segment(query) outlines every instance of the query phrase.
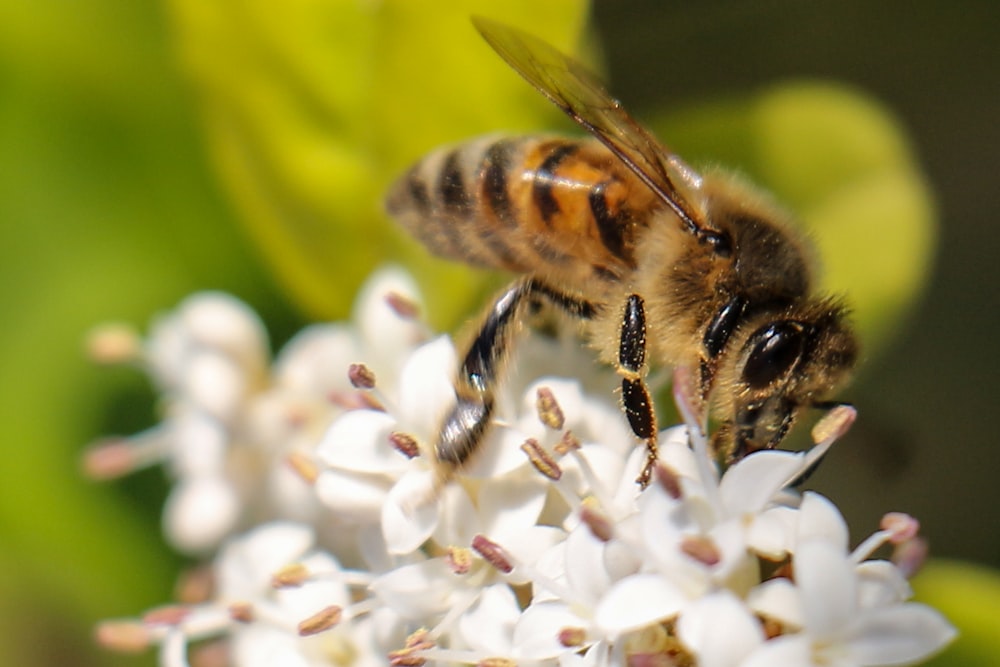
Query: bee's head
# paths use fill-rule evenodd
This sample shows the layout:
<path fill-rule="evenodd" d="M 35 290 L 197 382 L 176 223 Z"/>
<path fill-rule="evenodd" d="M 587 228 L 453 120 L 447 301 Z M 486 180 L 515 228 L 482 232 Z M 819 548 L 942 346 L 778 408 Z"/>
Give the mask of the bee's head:
<path fill-rule="evenodd" d="M 723 385 L 718 389 L 729 393 L 724 402 L 728 409 L 723 423 L 715 437 L 716 451 L 725 451 L 730 460 L 737 460 L 755 451 L 776 448 L 785 437 L 802 408 L 819 405 L 828 394 L 845 382 L 858 357 L 857 340 L 847 321 L 844 307 L 833 300 L 808 302 L 778 317 L 762 318 L 739 338 L 731 352 L 733 363 Z"/>

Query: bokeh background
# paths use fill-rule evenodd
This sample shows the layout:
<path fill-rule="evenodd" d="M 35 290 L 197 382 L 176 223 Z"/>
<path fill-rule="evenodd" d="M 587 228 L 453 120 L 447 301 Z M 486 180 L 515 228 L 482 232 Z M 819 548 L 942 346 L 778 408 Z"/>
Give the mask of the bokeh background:
<path fill-rule="evenodd" d="M 129 368 L 98 368 L 85 359 L 83 341 L 91 325 L 112 319 L 140 325 L 197 289 L 225 289 L 261 312 L 276 347 L 307 322 L 346 315 L 354 290 L 370 268 L 389 258 L 403 261 L 421 277 L 434 323 L 453 329 L 497 281 L 429 260 L 382 219 L 377 199 L 392 173 L 436 144 L 499 129 L 569 128 L 564 121 L 482 47 L 465 19 L 472 12 L 498 16 L 531 29 L 566 49 L 584 43 L 626 104 L 694 162 L 725 162 L 763 180 L 809 220 L 823 218 L 814 183 L 783 177 L 779 156 L 829 152 L 831 139 L 818 131 L 790 148 L 779 138 L 813 116 L 858 120 L 855 137 L 873 164 L 905 179 L 869 193 L 848 234 L 834 233 L 828 266 L 862 300 L 871 353 L 847 397 L 859 407 L 862 419 L 809 484 L 838 501 L 858 537 L 871 531 L 882 512 L 895 508 L 919 516 L 935 556 L 965 561 L 962 567 L 941 566 L 925 590 L 970 637 L 1000 636 L 988 567 L 1000 567 L 1000 497 L 995 433 L 1000 346 L 995 343 L 1000 265 L 999 123 L 1000 6 L 992 2 L 715 2 L 597 1 L 585 18 L 583 2 L 512 3 L 500 10 L 485 3 L 233 2 L 91 0 L 87 3 L 9 0 L 0 6 L 0 581 L 0 663 L 16 665 L 145 665 L 151 657 L 112 656 L 92 646 L 91 625 L 99 618 L 132 614 L 168 599 L 181 560 L 166 548 L 157 524 L 167 481 L 158 469 L 104 485 L 83 479 L 77 461 L 85 445 L 104 433 L 133 433 L 156 422 L 155 399 L 141 374 Z M 962 639 L 940 664 L 990 665 L 990 647 Z M 913 219 L 873 216 L 884 204 L 881 193 Z M 889 282 L 898 298 L 886 304 L 873 297 Z M 813 230 L 824 247 L 831 233 Z"/>

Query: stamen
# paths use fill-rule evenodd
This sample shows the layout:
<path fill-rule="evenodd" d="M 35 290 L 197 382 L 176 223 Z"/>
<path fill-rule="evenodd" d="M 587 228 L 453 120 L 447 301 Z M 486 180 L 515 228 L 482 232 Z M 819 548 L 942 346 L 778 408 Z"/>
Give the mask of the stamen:
<path fill-rule="evenodd" d="M 348 378 L 354 388 L 362 390 L 370 390 L 374 388 L 376 383 L 376 378 L 374 373 L 363 363 L 353 363 L 349 366 L 348 373 Z"/>
<path fill-rule="evenodd" d="M 562 471 L 555 459 L 551 457 L 539 443 L 534 438 L 529 438 L 521 445 L 521 449 L 527 456 L 530 462 L 536 470 L 549 479 L 557 482 L 562 477 Z"/>
<path fill-rule="evenodd" d="M 929 555 L 929 546 L 927 540 L 918 536 L 896 545 L 890 559 L 906 579 L 910 579 L 921 570 Z"/>
<path fill-rule="evenodd" d="M 149 628 L 139 621 L 106 621 L 98 624 L 95 630 L 95 638 L 98 644 L 111 650 L 126 653 L 138 653 L 145 650 L 150 646 L 152 639 Z"/>
<path fill-rule="evenodd" d="M 567 429 L 563 434 L 559 442 L 554 446 L 554 450 L 558 455 L 562 456 L 574 451 L 580 450 L 581 442 L 578 437 Z"/>
<path fill-rule="evenodd" d="M 409 459 L 414 458 L 420 454 L 419 446 L 415 438 L 407 433 L 399 432 L 392 432 L 389 437 L 390 444 L 398 451 Z"/>
<path fill-rule="evenodd" d="M 130 325 L 118 323 L 110 323 L 100 325 L 89 332 L 85 344 L 87 356 L 96 363 L 111 365 L 137 360 L 141 356 L 142 343 L 138 334 Z"/>
<path fill-rule="evenodd" d="M 84 452 L 81 463 L 84 474 L 90 479 L 104 481 L 119 478 L 136 470 L 138 463 L 135 449 L 127 440 L 119 438 L 113 438 L 100 441 L 91 446 Z"/>
<path fill-rule="evenodd" d="M 485 560 L 502 573 L 508 574 L 513 570 L 514 566 L 508 555 L 497 543 L 493 542 L 481 534 L 477 534 L 473 539 L 472 544 L 472 548 Z"/>
<path fill-rule="evenodd" d="M 655 480 L 673 500 L 680 500 L 682 496 L 682 491 L 680 483 L 680 478 L 671 467 L 660 461 L 654 469 Z"/>
<path fill-rule="evenodd" d="M 541 387 L 537 389 L 536 408 L 540 421 L 545 425 L 550 428 L 557 431 L 563 428 L 565 421 L 564 415 L 551 389 L 547 387 Z"/>
<path fill-rule="evenodd" d="M 715 566 L 721 561 L 721 554 L 716 544 L 712 540 L 705 536 L 693 536 L 686 536 L 682 539 L 680 547 L 683 553 L 708 566 Z"/>
<path fill-rule="evenodd" d="M 890 533 L 889 541 L 893 544 L 898 545 L 916 537 L 919 531 L 919 524 L 918 520 L 908 514 L 897 512 L 891 512 L 884 515 L 880 523 L 880 528 Z"/>
<path fill-rule="evenodd" d="M 416 302 L 396 292 L 390 292 L 385 295 L 385 301 L 390 308 L 394 311 L 396 315 L 405 320 L 415 320 L 419 318 L 419 307 Z"/>
<path fill-rule="evenodd" d="M 301 452 L 292 452 L 287 455 L 285 461 L 297 475 L 309 485 L 314 485 L 319 475 L 319 468 L 314 460 L 307 455 Z"/>
<path fill-rule="evenodd" d="M 230 618 L 234 621 L 240 623 L 250 623 L 254 622 L 255 618 L 254 608 L 252 604 L 248 602 L 237 602 L 229 605 L 228 610 Z"/>
<path fill-rule="evenodd" d="M 612 524 L 606 516 L 585 503 L 581 510 L 580 516 L 581 520 L 590 530 L 593 535 L 602 542 L 608 542 L 614 537 L 614 530 Z"/>
<path fill-rule="evenodd" d="M 569 647 L 574 647 L 581 646 L 586 639 L 586 632 L 585 628 L 579 627 L 564 627 L 559 630 L 558 636 L 558 640 L 562 646 Z"/>
<path fill-rule="evenodd" d="M 434 648 L 436 644 L 430 637 L 428 632 L 425 628 L 421 628 L 407 637 L 404 648 L 389 653 L 390 665 L 402 667 L 419 667 L 425 663 L 426 659 L 415 654 L 418 652 Z"/>
<path fill-rule="evenodd" d="M 191 608 L 186 606 L 178 605 L 168 605 L 153 609 L 145 613 L 142 618 L 143 623 L 150 625 L 164 625 L 175 626 L 179 624 L 189 616 L 191 612 Z"/>
<path fill-rule="evenodd" d="M 827 441 L 835 441 L 847 433 L 857 416 L 856 409 L 848 405 L 840 405 L 831 409 L 816 423 L 811 432 L 812 439 L 818 445 Z"/>
<path fill-rule="evenodd" d="M 296 588 L 301 586 L 310 578 L 310 573 L 306 566 L 300 563 L 293 563 L 284 567 L 272 574 L 271 582 L 271 586 L 276 589 L 287 588 Z"/>
<path fill-rule="evenodd" d="M 298 634 L 301 636 L 308 636 L 316 634 L 332 628 L 340 622 L 342 615 L 342 608 L 336 605 L 331 605 L 326 607 L 312 616 L 302 621 L 298 625 Z"/>
<path fill-rule="evenodd" d="M 470 549 L 462 547 L 450 546 L 447 550 L 446 561 L 454 574 L 462 575 L 467 574 L 471 569 L 473 561 Z"/>

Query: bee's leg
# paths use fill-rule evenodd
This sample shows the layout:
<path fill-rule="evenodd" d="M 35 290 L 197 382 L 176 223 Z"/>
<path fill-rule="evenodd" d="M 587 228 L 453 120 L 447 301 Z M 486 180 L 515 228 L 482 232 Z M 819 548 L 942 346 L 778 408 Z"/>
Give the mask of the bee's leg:
<path fill-rule="evenodd" d="M 570 314 L 583 318 L 592 317 L 594 308 L 590 303 L 565 295 L 529 277 L 516 282 L 501 294 L 486 312 L 479 329 L 463 359 L 455 381 L 456 404 L 443 421 L 434 451 L 439 470 L 438 484 L 446 482 L 455 471 L 469 460 L 478 449 L 489 427 L 495 406 L 495 388 L 514 337 L 528 304 L 540 297 Z"/>
<path fill-rule="evenodd" d="M 649 391 L 644 381 L 646 342 L 646 325 L 643 299 L 638 295 L 634 294 L 629 296 L 625 306 L 619 342 L 619 373 L 623 375 L 622 386 L 623 408 L 632 429 L 636 436 L 645 440 L 647 449 L 647 460 L 636 482 L 644 489 L 648 485 L 658 456 L 657 439 L 657 422 Z"/>

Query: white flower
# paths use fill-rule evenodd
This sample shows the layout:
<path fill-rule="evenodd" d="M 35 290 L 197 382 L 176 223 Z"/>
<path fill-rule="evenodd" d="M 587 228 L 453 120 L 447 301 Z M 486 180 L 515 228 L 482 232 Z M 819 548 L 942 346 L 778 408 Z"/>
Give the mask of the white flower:
<path fill-rule="evenodd" d="M 226 649 L 233 664 L 254 666 L 275 665 L 308 665 L 314 667 L 379 665 L 392 644 L 403 640 L 401 630 L 395 620 L 383 614 L 376 620 L 363 605 L 358 609 L 352 590 L 367 584 L 367 578 L 343 570 L 334 557 L 316 548 L 314 535 L 309 526 L 282 522 L 263 525 L 227 543 L 220 551 L 213 566 L 215 594 L 212 599 L 198 604 L 178 606 L 146 615 L 140 625 L 150 643 L 160 643 L 160 663 L 165 667 L 188 666 L 188 649 L 193 640 L 226 637 Z M 375 632 L 374 623 L 381 623 L 381 632 Z M 387 637 L 391 643 L 385 646 L 379 642 Z"/>
<path fill-rule="evenodd" d="M 900 603 L 879 595 L 882 604 L 865 604 L 863 572 L 836 544 L 815 538 L 797 547 L 794 563 L 796 586 L 804 624 L 801 631 L 780 636 L 767 642 L 742 663 L 740 667 L 763 667 L 778 664 L 794 667 L 855 667 L 910 664 L 929 657 L 955 638 L 955 631 L 937 611 L 918 603 Z M 894 587 L 891 574 L 879 584 L 868 579 L 867 586 Z"/>
<path fill-rule="evenodd" d="M 130 342 L 120 329 L 102 329 L 91 342 L 103 360 L 133 359 L 146 369 L 162 398 L 164 417 L 159 426 L 125 440 L 109 441 L 91 451 L 86 462 L 92 475 L 106 478 L 158 462 L 166 467 L 174 483 L 164 508 L 164 530 L 173 547 L 188 553 L 207 553 L 250 519 L 286 518 L 321 523 L 328 521 L 309 486 L 285 461 L 292 452 L 311 453 L 324 430 L 343 405 L 356 405 L 358 393 L 348 378 L 349 365 L 367 356 L 391 380 L 398 371 L 398 363 L 427 335 L 422 325 L 398 311 L 418 303 L 413 280 L 396 268 L 377 272 L 366 285 L 356 305 L 354 324 L 327 324 L 310 326 L 287 343 L 271 366 L 264 327 L 252 310 L 231 296 L 209 292 L 189 297 L 173 312 L 157 319 L 146 343 Z"/>
<path fill-rule="evenodd" d="M 424 326 L 402 315 L 416 299 L 407 278 L 392 272 L 377 276 L 356 309 L 355 324 L 312 327 L 291 341 L 269 370 L 256 327 L 231 324 L 234 341 L 196 319 L 164 326 L 150 370 L 162 385 L 168 415 L 152 437 L 163 451 L 145 460 L 167 460 L 178 481 L 167 505 L 168 532 L 187 535 L 188 543 L 211 544 L 251 517 L 248 507 L 299 520 L 264 524 L 227 543 L 214 559 L 215 587 L 211 599 L 152 612 L 141 621 L 107 626 L 101 636 L 111 646 L 158 644 L 166 667 L 185 665 L 191 640 L 224 636 L 232 665 L 262 665 L 487 664 L 493 661 L 584 667 L 668 662 L 703 667 L 855 667 L 904 664 L 926 658 L 954 637 L 954 630 L 932 609 L 912 602 L 904 572 L 890 561 L 867 560 L 881 544 L 915 544 L 916 521 L 904 515 L 887 515 L 880 529 L 849 552 L 848 526 L 834 504 L 819 494 L 790 489 L 824 454 L 855 418 L 852 408 L 834 409 L 813 432 L 817 444 L 804 453 L 763 450 L 720 470 L 686 397 L 674 386 L 686 424 L 662 431 L 653 485 L 641 492 L 635 481 L 647 455 L 611 398 L 614 374 L 588 373 L 586 378 L 565 378 L 591 363 L 576 346 L 529 334 L 518 345 L 529 365 L 512 355 L 509 377 L 497 385 L 493 424 L 469 463 L 456 470 L 439 468 L 434 453 L 439 427 L 455 401 L 456 351 L 447 336 L 428 340 Z M 108 358 L 130 348 L 124 338 L 110 336 L 101 347 Z M 243 310 L 230 308 L 203 320 L 232 323 Z M 237 474 L 234 461 L 252 464 Z M 291 454 L 299 474 L 284 464 Z"/>

